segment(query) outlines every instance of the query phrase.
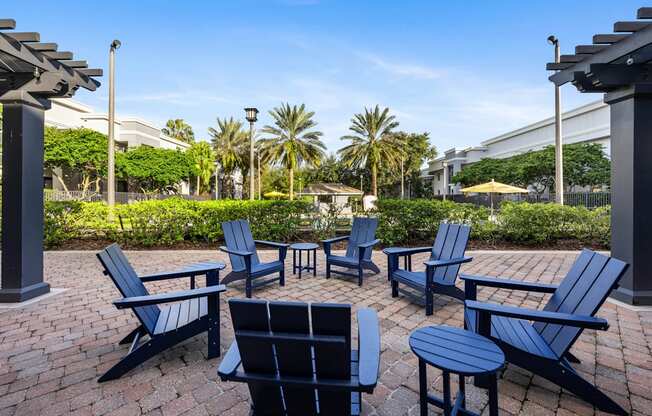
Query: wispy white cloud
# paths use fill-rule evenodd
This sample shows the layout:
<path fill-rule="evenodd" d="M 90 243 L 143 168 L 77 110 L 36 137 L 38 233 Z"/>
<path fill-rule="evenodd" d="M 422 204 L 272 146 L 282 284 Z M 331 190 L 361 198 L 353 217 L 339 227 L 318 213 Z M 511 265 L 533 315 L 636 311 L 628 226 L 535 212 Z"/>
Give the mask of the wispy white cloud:
<path fill-rule="evenodd" d="M 420 79 L 438 79 L 445 75 L 444 71 L 426 66 L 415 64 L 393 62 L 373 54 L 365 53 L 358 53 L 358 56 L 364 60 L 370 63 L 375 67 L 396 76 Z"/>

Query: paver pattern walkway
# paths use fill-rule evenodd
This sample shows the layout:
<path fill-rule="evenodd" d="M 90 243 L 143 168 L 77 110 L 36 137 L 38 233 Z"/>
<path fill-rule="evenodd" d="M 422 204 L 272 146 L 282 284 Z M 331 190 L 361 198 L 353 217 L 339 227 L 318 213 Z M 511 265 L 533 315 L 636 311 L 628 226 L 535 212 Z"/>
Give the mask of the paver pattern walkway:
<path fill-rule="evenodd" d="M 131 311 L 117 311 L 110 302 L 120 296 L 109 278 L 103 275 L 93 252 L 48 252 L 45 257 L 46 279 L 54 288 L 68 288 L 65 292 L 19 310 L 0 310 L 0 415 L 53 415 L 64 414 L 87 415 L 246 415 L 250 412 L 247 386 L 220 382 L 215 373 L 220 359 L 206 360 L 206 334 L 196 337 L 160 355 L 118 380 L 100 384 L 95 380 L 126 353 L 128 346 L 118 346 L 117 342 L 137 324 Z M 377 310 L 381 321 L 382 356 L 380 381 L 373 395 L 364 395 L 364 415 L 418 415 L 418 388 L 417 363 L 408 346 L 408 335 L 416 327 L 435 324 L 462 326 L 462 304 L 446 297 L 436 298 L 435 315 L 426 317 L 422 308 L 402 298 L 392 300 L 385 273 L 386 263 L 383 253 L 375 253 L 374 260 L 383 270 L 382 274 L 366 278 L 362 289 L 351 281 L 335 278 L 326 281 L 323 270 L 324 258 L 318 253 L 318 277 L 305 276 L 300 280 L 288 273 L 286 287 L 276 285 L 254 292 L 255 297 L 268 299 L 350 303 L 357 307 L 368 306 Z M 652 312 L 634 312 L 607 302 L 598 315 L 608 319 L 612 327 L 606 332 L 585 331 L 571 351 L 583 361 L 576 368 L 635 415 L 652 415 Z M 499 407 L 504 415 L 593 415 L 594 409 L 574 396 L 510 364 L 499 382 Z M 464 272 L 556 283 L 573 262 L 576 253 L 474 252 L 475 261 L 462 267 Z M 227 260 L 223 254 L 206 251 L 135 251 L 126 253 L 139 272 L 146 273 L 174 268 L 188 262 L 208 260 Z M 546 295 L 483 288 L 478 298 L 500 303 L 537 308 L 546 302 Z M 467 385 L 469 407 L 476 411 L 487 412 L 485 391 Z M 227 349 L 234 338 L 228 308 L 222 303 L 222 350 Z M 182 280 L 147 285 L 152 292 L 185 289 L 189 282 Z M 243 296 L 242 287 L 229 288 L 224 299 Z M 440 373 L 432 368 L 433 389 L 440 390 Z M 268 251 L 262 257 L 271 258 L 275 255 Z M 291 255 L 285 270 L 291 271 Z M 418 266 L 422 258 L 415 258 Z"/>

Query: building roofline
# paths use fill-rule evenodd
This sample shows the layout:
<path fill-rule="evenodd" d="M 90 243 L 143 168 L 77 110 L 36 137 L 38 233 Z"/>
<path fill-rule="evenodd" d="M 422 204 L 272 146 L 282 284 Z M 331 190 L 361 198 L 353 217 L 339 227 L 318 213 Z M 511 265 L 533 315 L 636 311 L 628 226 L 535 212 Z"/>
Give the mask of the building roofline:
<path fill-rule="evenodd" d="M 481 145 L 486 147 L 488 145 L 505 140 L 518 135 L 550 125 L 554 124 L 555 119 L 554 116 L 525 126 L 515 130 L 510 131 L 486 140 L 482 141 Z M 609 106 L 601 100 L 598 100 L 572 109 L 566 112 L 562 113 L 562 120 L 570 119 L 603 107 Z"/>

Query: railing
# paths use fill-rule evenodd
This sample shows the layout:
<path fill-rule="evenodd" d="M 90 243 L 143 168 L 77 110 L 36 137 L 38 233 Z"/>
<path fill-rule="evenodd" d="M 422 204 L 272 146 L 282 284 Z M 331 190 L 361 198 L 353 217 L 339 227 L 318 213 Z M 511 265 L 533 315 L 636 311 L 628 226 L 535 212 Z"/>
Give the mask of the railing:
<path fill-rule="evenodd" d="M 546 203 L 555 202 L 555 194 L 540 194 L 531 193 L 527 194 L 492 194 L 491 197 L 487 194 L 468 195 L 460 194 L 447 195 L 446 199 L 456 202 L 463 203 L 470 203 L 479 206 L 483 206 L 490 207 L 492 199 L 494 207 L 498 208 L 502 201 L 522 201 L 534 203 Z M 564 193 L 564 204 L 571 206 L 583 206 L 590 209 L 609 205 L 611 204 L 611 194 L 608 192 L 584 192 L 580 193 Z M 433 198 L 443 200 L 443 195 L 438 195 Z"/>
<path fill-rule="evenodd" d="M 92 202 L 107 201 L 107 192 L 102 193 L 89 191 L 72 191 L 52 190 L 46 189 L 44 192 L 44 201 L 81 201 Z M 115 192 L 115 200 L 116 204 L 124 204 L 141 201 L 150 200 L 161 200 L 173 197 L 179 197 L 190 200 L 207 200 L 212 199 L 208 196 L 204 196 L 175 194 L 150 194 L 130 192 Z"/>

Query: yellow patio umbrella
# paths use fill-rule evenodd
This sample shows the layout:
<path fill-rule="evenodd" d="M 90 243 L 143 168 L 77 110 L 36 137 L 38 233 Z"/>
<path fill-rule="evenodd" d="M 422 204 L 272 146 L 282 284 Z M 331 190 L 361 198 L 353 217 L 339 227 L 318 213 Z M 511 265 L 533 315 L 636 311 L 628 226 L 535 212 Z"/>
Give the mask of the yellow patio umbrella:
<path fill-rule="evenodd" d="M 473 186 L 466 188 L 460 189 L 464 193 L 489 193 L 490 198 L 491 210 L 491 215 L 493 218 L 493 203 L 492 194 L 495 193 L 507 194 L 514 193 L 526 193 L 530 192 L 526 189 L 518 187 L 497 182 L 492 179 L 491 181 L 486 183 Z"/>
<path fill-rule="evenodd" d="M 265 198 L 279 199 L 287 197 L 288 195 L 282 192 L 276 191 L 272 191 L 264 194 Z"/>

